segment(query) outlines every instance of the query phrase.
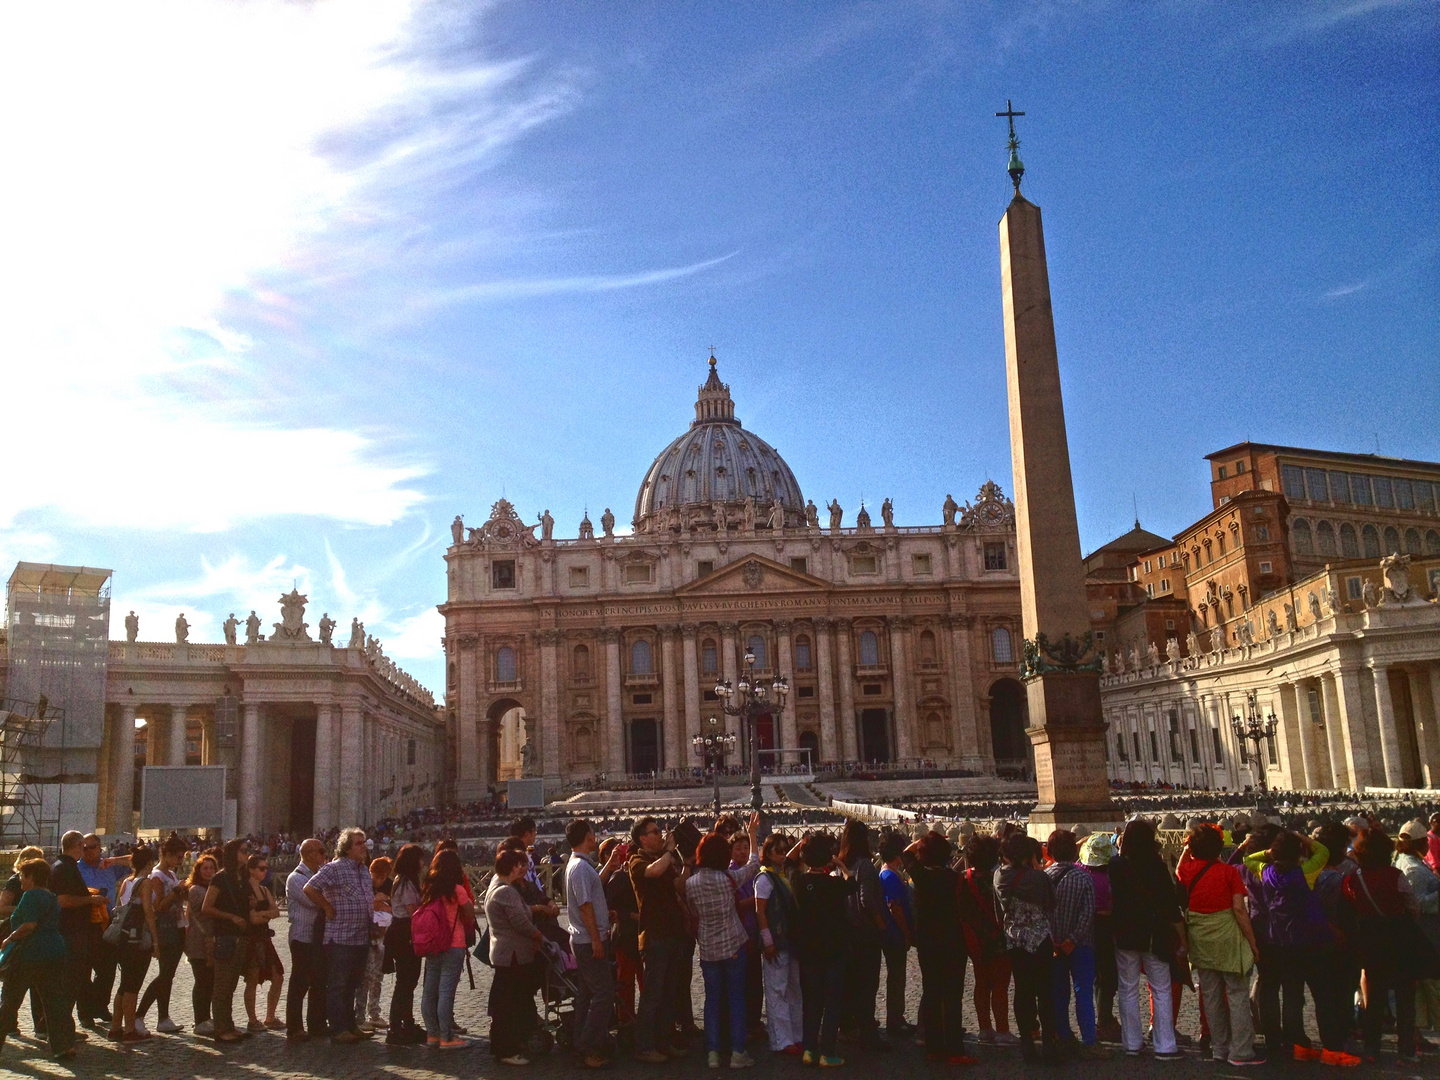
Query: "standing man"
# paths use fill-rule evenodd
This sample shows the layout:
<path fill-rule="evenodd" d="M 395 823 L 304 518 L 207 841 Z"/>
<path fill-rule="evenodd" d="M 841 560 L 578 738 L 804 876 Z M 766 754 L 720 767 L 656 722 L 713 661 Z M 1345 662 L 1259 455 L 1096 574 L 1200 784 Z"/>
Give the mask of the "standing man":
<path fill-rule="evenodd" d="M 913 943 L 914 913 L 910 888 L 902 876 L 903 854 L 908 845 L 906 836 L 897 832 L 887 832 L 880 842 L 879 851 L 883 866 L 879 876 L 885 908 L 885 927 L 882 933 L 881 942 L 886 968 L 886 1025 L 888 1034 L 897 1038 L 910 1033 L 914 1029 L 905 1019 L 905 1004 L 908 951 Z"/>
<path fill-rule="evenodd" d="M 292 974 L 287 1000 L 286 1024 L 288 1041 L 299 1042 L 324 1035 L 328 1029 L 326 1018 L 326 976 L 323 938 L 326 922 L 324 914 L 305 894 L 305 886 L 324 863 L 324 845 L 320 840 L 312 838 L 304 841 L 299 848 L 301 863 L 288 875 L 285 888 L 289 915 L 289 942 L 292 961 Z M 308 1033 L 305 1004 L 308 995 Z"/>
<path fill-rule="evenodd" d="M 368 850 L 365 832 L 357 827 L 341 830 L 332 861 L 320 867 L 303 886 L 303 895 L 324 914 L 323 949 L 326 978 L 327 1018 L 333 1042 L 348 1044 L 372 1037 L 373 1033 L 359 1029 L 354 1009 L 356 993 L 368 959 L 371 925 L 374 908 L 374 890 L 368 867 Z"/>
<path fill-rule="evenodd" d="M 79 869 L 79 859 L 83 850 L 83 834 L 74 830 L 65 832 L 61 839 L 61 856 L 53 863 L 49 886 L 60 905 L 60 931 L 65 943 L 66 952 L 63 971 L 65 1002 L 68 1010 L 78 1007 L 81 1021 L 89 1026 L 95 1026 L 90 981 L 92 911 L 98 906 L 107 906 L 106 896 L 91 894 Z"/>
<path fill-rule="evenodd" d="M 80 1012 L 91 1017 L 84 1022 L 98 1030 L 100 1022 L 110 1025 L 112 1017 L 108 1007 L 118 963 L 116 948 L 103 940 L 103 926 L 92 916 L 89 929 L 90 969 L 94 976 L 87 976 L 89 997 Z M 86 834 L 83 839 L 78 869 L 88 889 L 98 892 L 105 897 L 106 906 L 113 909 L 117 883 L 129 875 L 130 856 L 103 857 L 100 838 L 95 834 Z"/>
<path fill-rule="evenodd" d="M 1054 949 L 1052 978 L 1056 1023 L 1062 1049 L 1088 1060 L 1102 1060 L 1110 1055 L 1097 1044 L 1094 989 L 1096 974 L 1094 935 L 1096 900 L 1094 880 L 1086 869 L 1078 865 L 1079 849 L 1074 832 L 1055 829 L 1048 838 L 1045 851 L 1052 862 L 1045 871 L 1054 886 L 1055 904 L 1048 917 Z M 1080 1035 L 1079 1048 L 1075 1050 L 1069 1022 L 1071 984 L 1074 988 L 1075 1013 Z"/>
<path fill-rule="evenodd" d="M 657 1065 L 685 1052 L 674 1045 L 675 1011 L 681 999 L 680 973 L 685 950 L 687 925 L 678 892 L 682 862 L 673 833 L 663 833 L 656 819 L 646 815 L 635 822 L 631 835 L 635 851 L 627 865 L 639 906 L 640 944 L 644 976 L 635 1025 L 636 1060 Z"/>
<path fill-rule="evenodd" d="M 595 865 L 594 856 L 598 846 L 592 823 L 584 819 L 575 819 L 567 827 L 564 835 L 572 853 L 565 870 L 565 893 L 573 954 L 577 965 L 578 986 L 575 1002 L 575 1030 L 573 1046 L 587 1068 L 600 1068 L 609 1064 L 605 1052 L 615 997 L 615 981 L 609 949 L 610 923 L 604 883 Z M 612 854 L 611 863 L 607 863 L 606 872 L 612 872 L 619 859 Z"/>

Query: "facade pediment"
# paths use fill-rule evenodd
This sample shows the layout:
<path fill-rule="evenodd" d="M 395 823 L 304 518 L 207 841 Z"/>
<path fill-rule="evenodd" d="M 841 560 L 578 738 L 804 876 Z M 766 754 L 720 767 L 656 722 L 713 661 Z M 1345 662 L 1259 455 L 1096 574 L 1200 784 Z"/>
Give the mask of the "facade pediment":
<path fill-rule="evenodd" d="M 749 554 L 719 568 L 702 578 L 675 589 L 676 597 L 693 597 L 758 592 L 818 592 L 829 591 L 831 587 L 828 582 L 756 554 Z"/>

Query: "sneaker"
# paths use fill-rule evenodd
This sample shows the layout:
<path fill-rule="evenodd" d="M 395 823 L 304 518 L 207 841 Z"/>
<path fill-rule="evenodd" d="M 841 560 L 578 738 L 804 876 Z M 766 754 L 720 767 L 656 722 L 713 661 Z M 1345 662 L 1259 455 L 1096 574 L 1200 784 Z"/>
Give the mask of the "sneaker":
<path fill-rule="evenodd" d="M 779 1052 L 789 1055 L 800 1056 L 803 1052 L 803 1045 L 799 1043 L 795 1043 L 784 1048 Z"/>
<path fill-rule="evenodd" d="M 983 1045 L 995 1045 L 997 1041 L 996 1033 L 992 1030 L 981 1030 L 977 1037 L 979 1042 Z"/>
<path fill-rule="evenodd" d="M 1332 1066 L 1351 1067 L 1358 1066 L 1361 1062 L 1361 1058 L 1342 1051 L 1333 1051 L 1323 1050 L 1321 1058 L 1322 1064 Z M 1231 1062 L 1231 1064 L 1250 1064 L 1250 1062 Z"/>
<path fill-rule="evenodd" d="M 807 1066 L 816 1065 L 816 1056 L 813 1051 L 805 1050 L 802 1053 L 801 1064 Z"/>
<path fill-rule="evenodd" d="M 1248 1058 L 1235 1058 L 1233 1057 L 1226 1059 L 1226 1063 L 1231 1066 L 1237 1067 L 1256 1066 L 1264 1064 L 1264 1060 L 1256 1055 Z M 1358 1063 L 1358 1058 L 1355 1062 Z"/>
<path fill-rule="evenodd" d="M 522 1055 L 518 1054 L 507 1057 L 498 1059 L 499 1063 L 510 1066 L 524 1066 L 530 1064 L 529 1059 Z"/>
<path fill-rule="evenodd" d="M 1174 1061 L 1183 1060 L 1185 1056 L 1184 1052 L 1178 1050 L 1167 1052 L 1155 1052 L 1153 1055 L 1154 1059 L 1164 1061 Z"/>
<path fill-rule="evenodd" d="M 657 1050 L 653 1050 L 638 1051 L 634 1056 L 636 1061 L 651 1064 L 659 1064 L 668 1062 L 670 1060 L 667 1055 Z"/>
<path fill-rule="evenodd" d="M 137 1017 L 134 1027 L 137 1034 L 140 1034 L 149 1037 L 151 1034 L 144 1023 L 142 1018 Z"/>
<path fill-rule="evenodd" d="M 995 1032 L 994 1039 L 995 1045 L 1003 1047 L 1015 1047 L 1019 1045 L 1021 1040 L 1017 1035 L 1009 1031 Z"/>
<path fill-rule="evenodd" d="M 707 1066 L 713 1069 L 717 1069 L 721 1067 L 720 1055 L 718 1051 L 710 1051 L 707 1055 Z"/>
<path fill-rule="evenodd" d="M 730 1056 L 729 1067 L 732 1069 L 743 1069 L 753 1067 L 756 1061 L 749 1055 L 742 1051 L 732 1051 Z"/>
<path fill-rule="evenodd" d="M 366 1033 L 368 1035 L 373 1035 L 375 1028 L 369 1021 L 357 1021 L 355 1030 Z"/>
<path fill-rule="evenodd" d="M 818 1063 L 820 1067 L 825 1068 L 841 1067 L 845 1065 L 845 1059 L 837 1055 L 831 1056 L 821 1055 Z"/>
<path fill-rule="evenodd" d="M 467 1048 L 470 1044 L 467 1040 L 460 1038 L 453 1038 L 449 1040 L 442 1040 L 439 1044 L 440 1050 L 458 1050 Z"/>
<path fill-rule="evenodd" d="M 383 1030 L 388 1028 L 388 1022 L 382 1018 L 376 1017 L 370 1017 L 366 1022 L 371 1028 Z"/>
<path fill-rule="evenodd" d="M 373 1038 L 374 1033 L 373 1030 L 368 1030 L 362 1027 L 357 1026 L 352 1032 L 358 1040 L 367 1040 Z"/>
<path fill-rule="evenodd" d="M 1298 1062 L 1317 1060 L 1322 1060 L 1323 1051 L 1317 1047 L 1308 1047 L 1297 1044 L 1293 1044 L 1293 1059 Z"/>
<path fill-rule="evenodd" d="M 172 1034 L 181 1032 L 184 1028 L 176 1023 L 169 1017 L 167 1016 L 160 1019 L 156 1029 L 158 1033 Z"/>
<path fill-rule="evenodd" d="M 584 1056 L 580 1061 L 581 1066 L 588 1069 L 600 1069 L 609 1067 L 612 1060 L 600 1054 L 592 1052 Z"/>
<path fill-rule="evenodd" d="M 196 1025 L 194 1029 L 194 1034 L 201 1036 L 212 1036 L 215 1030 L 213 1021 L 207 1020 Z"/>

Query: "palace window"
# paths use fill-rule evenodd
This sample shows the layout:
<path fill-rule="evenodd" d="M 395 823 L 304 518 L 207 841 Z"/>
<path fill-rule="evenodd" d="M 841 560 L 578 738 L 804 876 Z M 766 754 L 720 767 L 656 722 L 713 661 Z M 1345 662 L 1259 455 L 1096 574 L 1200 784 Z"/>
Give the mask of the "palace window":
<path fill-rule="evenodd" d="M 624 565 L 624 583 L 631 584 L 651 583 L 653 577 L 653 568 L 651 564 L 644 562 L 631 562 Z"/>
<path fill-rule="evenodd" d="M 1414 509 L 1415 505 L 1414 489 L 1410 480 L 1398 479 L 1394 483 L 1396 501 L 1399 508 L 1405 510 Z"/>
<path fill-rule="evenodd" d="M 927 554 L 916 554 L 912 556 L 912 570 L 915 576 L 930 576 L 932 573 L 932 564 L 931 555 Z"/>
<path fill-rule="evenodd" d="M 569 586 L 573 588 L 581 588 L 588 587 L 589 583 L 589 568 L 585 566 L 573 566 L 568 568 L 568 574 Z"/>
<path fill-rule="evenodd" d="M 1432 556 L 1440 556 L 1440 533 L 1435 530 L 1430 530 L 1426 532 L 1425 542 L 1427 555 Z"/>
<path fill-rule="evenodd" d="M 415 739 L 407 739 L 406 760 L 407 766 L 415 766 L 417 757 L 417 744 Z"/>
<path fill-rule="evenodd" d="M 1147 597 L 1154 598 L 1155 594 L 1155 587 L 1153 582 L 1145 584 L 1145 589 Z"/>
<path fill-rule="evenodd" d="M 514 560 L 494 560 L 492 564 L 492 589 L 514 589 L 516 585 L 516 568 Z"/>
<path fill-rule="evenodd" d="M 806 557 L 792 557 L 789 561 L 790 568 L 794 571 L 804 574 L 808 573 L 808 562 Z"/>
<path fill-rule="evenodd" d="M 1223 748 L 1223 744 L 1221 734 L 1219 728 L 1211 727 L 1214 761 L 1216 765 L 1224 765 Z"/>
<path fill-rule="evenodd" d="M 1222 480 L 1227 478 L 1227 468 L 1222 465 L 1218 467 L 1218 479 Z"/>
<path fill-rule="evenodd" d="M 1360 553 L 1357 536 L 1354 526 L 1349 523 L 1342 523 L 1339 530 L 1340 552 L 1345 557 L 1359 557 Z"/>
<path fill-rule="evenodd" d="M 1349 504 L 1351 500 L 1348 474 L 1337 471 L 1328 472 L 1330 494 L 1333 501 L 1342 504 Z"/>
<path fill-rule="evenodd" d="M 1178 713 L 1171 709 L 1168 714 L 1169 737 L 1171 761 L 1177 763 L 1183 762 L 1180 738 L 1180 731 Z"/>
<path fill-rule="evenodd" d="M 1150 745 L 1151 757 L 1152 762 L 1158 764 L 1160 760 L 1158 748 L 1158 735 L 1153 728 L 1148 731 Z"/>
<path fill-rule="evenodd" d="M 1198 734 L 1195 728 L 1191 727 L 1188 731 L 1191 750 L 1192 762 L 1199 763 L 1200 759 L 1200 750 Z"/>
<path fill-rule="evenodd" d="M 572 653 L 572 675 L 577 680 L 588 680 L 591 674 L 590 665 L 590 651 L 587 645 L 580 644 L 575 646 Z"/>
<path fill-rule="evenodd" d="M 813 698 L 815 695 L 815 686 L 802 686 L 797 689 L 798 698 Z"/>
<path fill-rule="evenodd" d="M 1243 475 L 1245 471 L 1246 465 L 1245 461 L 1242 460 L 1235 463 L 1236 475 Z"/>
<path fill-rule="evenodd" d="M 874 554 L 854 554 L 851 558 L 851 569 L 853 574 L 877 574 L 877 560 Z"/>
<path fill-rule="evenodd" d="M 504 684 L 517 682 L 516 663 L 516 658 L 514 649 L 508 646 L 502 646 L 496 651 L 496 682 Z"/>
<path fill-rule="evenodd" d="M 764 670 L 768 668 L 765 637 L 758 635 L 752 635 L 747 639 L 746 646 L 747 652 L 754 655 L 756 668 Z"/>
<path fill-rule="evenodd" d="M 1417 529 L 1413 528 L 1408 528 L 1405 533 L 1405 549 L 1407 553 L 1414 556 L 1418 556 L 1422 555 L 1422 548 L 1420 535 Z"/>
<path fill-rule="evenodd" d="M 1306 497 L 1303 470 L 1297 466 L 1285 465 L 1282 468 L 1282 482 L 1285 496 L 1290 499 L 1303 499 Z"/>
<path fill-rule="evenodd" d="M 702 578 L 714 572 L 715 565 L 713 560 L 701 560 L 696 563 L 697 569 L 697 578 Z"/>
<path fill-rule="evenodd" d="M 1350 474 L 1350 487 L 1354 505 L 1367 506 L 1373 505 L 1372 491 L 1369 477 L 1361 474 Z"/>
<path fill-rule="evenodd" d="M 1381 554 L 1379 530 L 1372 524 L 1367 524 L 1363 527 L 1362 534 L 1364 556 L 1368 558 L 1379 558 Z"/>
<path fill-rule="evenodd" d="M 861 633 L 859 640 L 859 662 L 862 667 L 878 667 L 880 662 L 878 650 L 878 637 L 874 632 L 868 630 Z"/>
<path fill-rule="evenodd" d="M 926 629 L 919 636 L 919 661 L 921 667 L 932 668 L 938 666 L 937 655 L 937 645 L 934 633 Z"/>
<path fill-rule="evenodd" d="M 992 632 L 992 656 L 995 663 L 1000 664 L 1008 664 L 1013 662 L 1013 654 L 1011 636 L 1009 630 L 1004 627 L 996 627 Z"/>
<path fill-rule="evenodd" d="M 1116 737 L 1117 749 L 1117 754 L 1120 761 L 1128 761 L 1128 756 L 1123 733 L 1117 733 Z"/>
<path fill-rule="evenodd" d="M 1314 553 L 1314 547 L 1313 536 L 1310 524 L 1306 519 L 1300 518 L 1294 521 L 1292 525 L 1292 533 L 1295 552 L 1299 555 L 1310 555 Z"/>
<path fill-rule="evenodd" d="M 1325 470 L 1312 468 L 1306 468 L 1305 473 L 1307 494 L 1310 499 L 1316 501 L 1328 501 L 1329 495 Z"/>
<path fill-rule="evenodd" d="M 1346 585 L 1347 597 L 1352 600 L 1359 600 L 1363 598 L 1363 579 L 1359 576 L 1351 576 L 1346 579 Z"/>
<path fill-rule="evenodd" d="M 1320 521 L 1316 527 L 1316 537 L 1318 550 L 1321 555 L 1338 555 L 1335 533 L 1332 523 L 1325 521 Z"/>
<path fill-rule="evenodd" d="M 701 644 L 701 672 L 708 675 L 718 675 L 718 658 L 716 642 L 712 639 L 706 638 Z"/>
<path fill-rule="evenodd" d="M 1143 760 L 1142 756 L 1140 738 L 1138 731 L 1132 733 L 1132 738 L 1135 762 L 1139 763 Z"/>
<path fill-rule="evenodd" d="M 1170 579 L 1164 577 L 1160 582 L 1160 591 L 1163 593 L 1167 593 L 1171 591 Z"/>
<path fill-rule="evenodd" d="M 1219 554 L 1224 556 L 1226 549 L 1226 540 L 1223 533 L 1216 536 L 1216 541 Z"/>
<path fill-rule="evenodd" d="M 1428 482 L 1416 481 L 1414 485 L 1414 491 L 1416 507 L 1427 513 L 1435 512 L 1434 491 L 1432 484 Z"/>
<path fill-rule="evenodd" d="M 807 636 L 800 636 L 795 639 L 795 666 L 798 671 L 810 671 L 813 665 L 811 641 Z"/>
<path fill-rule="evenodd" d="M 1392 481 L 1385 477 L 1372 477 L 1372 485 L 1376 506 L 1383 508 L 1394 508 L 1395 504 Z"/>
<path fill-rule="evenodd" d="M 1002 542 L 984 543 L 983 551 L 984 565 L 984 570 L 1007 570 L 1006 545 Z"/>
<path fill-rule="evenodd" d="M 1398 554 L 1400 551 L 1400 534 L 1394 526 L 1390 526 L 1385 529 L 1384 536 L 1384 547 L 1386 555 L 1393 554 Z"/>
<path fill-rule="evenodd" d="M 653 673 L 653 663 L 651 643 L 645 639 L 640 639 L 633 642 L 631 648 L 631 673 L 638 675 L 648 675 Z"/>
<path fill-rule="evenodd" d="M 878 696 L 882 694 L 883 688 L 882 684 L 862 684 L 862 696 Z"/>

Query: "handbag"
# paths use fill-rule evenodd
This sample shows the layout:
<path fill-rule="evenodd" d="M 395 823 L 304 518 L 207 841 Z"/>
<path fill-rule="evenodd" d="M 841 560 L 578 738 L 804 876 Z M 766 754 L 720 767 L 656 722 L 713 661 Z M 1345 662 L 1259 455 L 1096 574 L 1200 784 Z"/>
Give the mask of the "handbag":
<path fill-rule="evenodd" d="M 492 966 L 490 958 L 491 937 L 490 930 L 487 924 L 472 952 L 473 957 L 487 966 Z"/>
<path fill-rule="evenodd" d="M 1363 871 L 1353 876 L 1376 915 L 1381 921 L 1382 933 L 1388 943 L 1389 955 L 1393 957 L 1398 972 L 1404 977 L 1416 979 L 1431 979 L 1440 977 L 1440 956 L 1419 922 L 1408 914 L 1388 915 L 1381 911 L 1365 881 Z"/>
<path fill-rule="evenodd" d="M 153 948 L 153 942 L 145 917 L 143 903 L 136 898 L 132 887 L 132 895 L 125 907 L 123 915 L 113 919 L 102 935 L 102 939 L 113 946 L 121 948 L 131 948 L 147 952 Z"/>

